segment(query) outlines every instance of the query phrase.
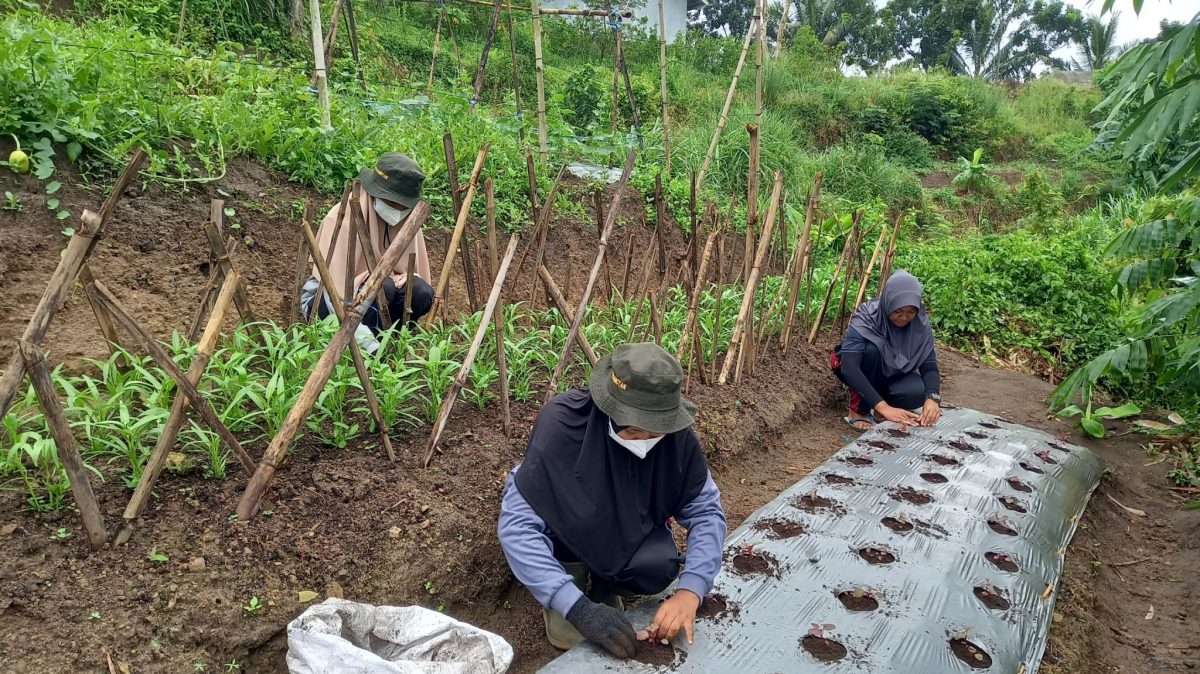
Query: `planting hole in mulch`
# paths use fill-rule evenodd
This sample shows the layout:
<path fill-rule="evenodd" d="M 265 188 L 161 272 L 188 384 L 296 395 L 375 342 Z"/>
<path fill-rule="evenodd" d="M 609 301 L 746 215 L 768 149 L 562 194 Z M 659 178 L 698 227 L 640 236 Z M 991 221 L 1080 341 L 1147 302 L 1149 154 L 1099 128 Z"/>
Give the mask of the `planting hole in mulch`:
<path fill-rule="evenodd" d="M 836 595 L 839 600 L 848 610 L 856 612 L 867 612 L 879 609 L 879 603 L 872 593 L 861 588 L 854 588 L 856 589 L 841 591 Z"/>
<path fill-rule="evenodd" d="M 958 450 L 971 453 L 981 453 L 981 450 L 976 446 L 961 440 L 952 440 L 947 444 L 951 447 Z"/>
<path fill-rule="evenodd" d="M 871 440 L 866 442 L 866 444 L 876 449 L 883 451 L 892 451 L 896 449 L 898 445 L 881 440 Z"/>
<path fill-rule="evenodd" d="M 940 465 L 947 466 L 958 466 L 962 463 L 956 459 L 938 454 L 928 454 L 924 456 L 924 458 Z"/>
<path fill-rule="evenodd" d="M 686 652 L 677 649 L 669 643 L 663 644 L 650 640 L 639 641 L 633 659 L 646 664 L 655 665 L 673 665 L 677 663 L 677 655 L 679 665 L 686 659 Z"/>
<path fill-rule="evenodd" d="M 801 638 L 801 644 L 805 651 L 821 662 L 833 662 L 845 658 L 847 654 L 847 649 L 837 641 L 810 634 Z"/>
<path fill-rule="evenodd" d="M 828 473 L 823 476 L 826 482 L 833 484 L 854 484 L 857 482 L 852 478 L 835 473 Z"/>
<path fill-rule="evenodd" d="M 1035 452 L 1035 456 L 1036 456 L 1043 462 L 1049 464 L 1056 464 L 1058 463 L 1055 459 L 1051 457 L 1048 451 L 1041 451 L 1039 452 Z"/>
<path fill-rule="evenodd" d="M 868 547 L 861 548 L 857 551 L 860 556 L 869 563 L 874 565 L 889 564 L 896 561 L 896 556 L 889 551 L 881 548 L 868 546 Z"/>
<path fill-rule="evenodd" d="M 992 429 L 999 429 L 1001 428 L 997 423 L 984 421 L 977 424 L 983 428 Z"/>
<path fill-rule="evenodd" d="M 1019 500 L 1014 497 L 1009 496 L 999 497 L 1000 501 L 1004 507 L 1010 510 L 1021 513 L 1027 513 L 1027 507 Z"/>
<path fill-rule="evenodd" d="M 999 610 L 1007 610 L 1011 605 L 1000 590 L 988 584 L 987 585 L 977 586 L 973 587 L 973 594 L 978 600 L 990 609 Z"/>
<path fill-rule="evenodd" d="M 765 574 L 772 577 L 778 577 L 778 561 L 776 557 L 768 552 L 754 550 L 750 548 L 741 548 L 728 560 L 732 567 L 733 572 L 742 575 Z"/>
<path fill-rule="evenodd" d="M 1058 451 L 1070 454 L 1071 450 L 1067 447 L 1057 442 L 1047 442 L 1049 447 Z"/>
<path fill-rule="evenodd" d="M 1020 467 L 1028 472 L 1036 474 L 1044 474 L 1044 470 L 1041 469 L 1026 462 L 1023 461 L 1019 463 Z"/>
<path fill-rule="evenodd" d="M 1019 533 L 1007 522 L 1008 521 L 998 517 L 988 518 L 987 522 L 988 526 L 995 532 L 1002 535 L 1011 536 L 1015 536 Z"/>
<path fill-rule="evenodd" d="M 985 669 L 990 668 L 992 664 L 992 660 L 990 656 L 978 646 L 968 640 L 960 638 L 950 639 L 950 646 L 952 651 L 956 657 L 966 663 L 971 667 L 977 669 Z"/>
<path fill-rule="evenodd" d="M 753 528 L 758 531 L 768 531 L 768 537 L 774 539 L 788 539 L 805 533 L 805 527 L 802 523 L 782 517 L 775 517 L 758 521 L 754 524 Z"/>
<path fill-rule="evenodd" d="M 916 505 L 924 505 L 930 503 L 934 500 L 931 494 L 907 486 L 890 491 L 890 497 L 896 500 L 903 500 Z"/>
<path fill-rule="evenodd" d="M 1018 491 L 1029 493 L 1033 492 L 1033 488 L 1015 476 L 1010 476 L 1006 480 L 1009 486 Z"/>
<path fill-rule="evenodd" d="M 871 458 L 864 456 L 849 456 L 841 460 L 845 462 L 857 466 L 864 466 L 871 465 L 875 462 Z"/>
<path fill-rule="evenodd" d="M 920 474 L 920 477 L 927 482 L 936 484 L 940 484 L 948 482 L 948 478 L 946 476 L 939 473 L 926 472 Z"/>
<path fill-rule="evenodd" d="M 816 493 L 807 493 L 791 500 L 791 505 L 796 508 L 808 512 L 814 512 L 827 509 L 837 512 L 843 511 L 840 505 L 836 500 L 817 495 Z"/>
<path fill-rule="evenodd" d="M 891 428 L 887 429 L 887 433 L 894 438 L 906 438 L 910 436 L 908 430 Z"/>
<path fill-rule="evenodd" d="M 700 619 L 706 619 L 721 620 L 727 618 L 737 618 L 740 614 L 740 604 L 729 600 L 725 595 L 718 593 L 714 593 L 705 597 L 701 605 L 698 609 L 696 615 Z"/>
<path fill-rule="evenodd" d="M 981 440 L 986 439 L 990 437 L 983 433 L 979 432 L 970 431 L 966 431 L 965 434 L 970 437 L 974 439 Z"/>
<path fill-rule="evenodd" d="M 986 552 L 984 558 L 1000 569 L 1009 572 L 1018 572 L 1019 568 L 1015 561 L 1008 555 L 1004 553 L 992 552 Z"/>
<path fill-rule="evenodd" d="M 900 519 L 888 516 L 890 517 L 885 517 L 880 521 L 883 525 L 896 532 L 907 532 L 913 530 L 914 526 L 912 522 L 906 519 Z"/>

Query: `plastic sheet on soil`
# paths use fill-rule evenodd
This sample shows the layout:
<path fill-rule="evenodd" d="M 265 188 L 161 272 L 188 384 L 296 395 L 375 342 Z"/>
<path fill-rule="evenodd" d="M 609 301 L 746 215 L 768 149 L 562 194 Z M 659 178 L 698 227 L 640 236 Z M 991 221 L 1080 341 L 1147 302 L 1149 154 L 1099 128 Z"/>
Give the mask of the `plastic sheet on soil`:
<path fill-rule="evenodd" d="M 750 516 L 726 541 L 726 564 L 713 589 L 740 608 L 736 616 L 697 620 L 694 646 L 679 637 L 675 643 L 687 656 L 664 668 L 617 660 L 585 642 L 542 668 L 544 674 L 575 672 L 853 672 L 857 673 L 968 672 L 1037 673 L 1046 644 L 1064 552 L 1103 470 L 1102 462 L 1086 448 L 1064 443 L 1043 432 L 972 410 L 948 408 L 935 428 L 913 428 L 905 435 L 893 424 L 880 425 L 841 450 L 816 470 Z M 780 560 L 776 575 L 735 575 L 727 561 L 749 545 Z M 805 534 L 780 540 L 755 527 L 761 521 L 778 517 L 802 523 Z M 657 597 L 627 611 L 636 628 L 649 623 L 659 602 Z M 836 507 L 802 510 L 792 503 L 813 495 L 832 500 Z M 829 482 L 828 472 L 852 478 L 854 483 Z M 948 478 L 943 483 L 921 478 L 934 473 Z M 846 459 L 867 456 L 873 461 L 859 465 Z"/>

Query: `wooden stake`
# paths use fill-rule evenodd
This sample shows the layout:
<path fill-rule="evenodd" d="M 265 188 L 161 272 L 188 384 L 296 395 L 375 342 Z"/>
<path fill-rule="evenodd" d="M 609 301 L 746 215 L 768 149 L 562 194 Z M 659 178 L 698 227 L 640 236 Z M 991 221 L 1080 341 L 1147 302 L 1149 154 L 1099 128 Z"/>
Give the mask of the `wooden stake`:
<path fill-rule="evenodd" d="M 105 224 L 122 196 L 146 159 L 145 151 L 138 148 L 114 185 L 98 214 L 86 209 L 81 218 L 82 224 L 71 237 L 20 339 L 39 345 L 54 316 L 62 307 Z M 0 380 L 0 419 L 6 413 L 20 385 L 25 370 L 24 361 L 20 354 L 14 350 Z"/>
<path fill-rule="evenodd" d="M 435 37 L 432 49 L 430 68 L 427 83 L 427 94 L 431 93 L 432 85 L 435 73 L 436 60 L 440 43 L 440 35 L 443 23 L 447 14 L 447 10 L 444 3 L 443 3 L 438 16 L 435 32 Z"/>
<path fill-rule="evenodd" d="M 222 280 L 235 272 L 230 252 L 222 238 L 220 230 L 223 222 L 224 200 L 215 199 L 210 202 L 210 219 L 204 223 L 204 229 L 221 275 Z M 244 285 L 240 281 L 235 289 L 234 302 L 243 323 L 253 323 L 255 320 Z"/>
<path fill-rule="evenodd" d="M 643 259 L 642 270 L 642 277 L 635 294 L 636 302 L 636 306 L 634 315 L 630 323 L 626 340 L 628 342 L 633 340 L 633 335 L 641 315 L 643 304 L 646 294 L 649 290 L 650 277 L 653 267 L 652 260 L 657 244 L 657 239 L 652 238 Z"/>
<path fill-rule="evenodd" d="M 459 180 L 457 162 L 451 133 L 444 133 L 443 138 L 444 155 L 447 166 L 447 176 L 452 202 L 452 215 L 456 222 L 462 207 L 462 189 Z"/>
<path fill-rule="evenodd" d="M 855 224 L 850 235 L 846 237 L 842 253 L 828 285 L 825 296 L 812 325 L 807 340 L 810 344 L 814 342 L 819 331 L 834 290 L 843 267 L 847 266 L 853 249 L 854 239 L 853 232 L 857 225 L 857 219 L 861 217 L 861 210 L 855 214 Z"/>
<path fill-rule="evenodd" d="M 181 44 L 185 23 L 187 4 L 187 0 L 182 0 L 180 14 L 179 23 L 175 45 L 177 48 Z"/>
<path fill-rule="evenodd" d="M 337 246 L 341 229 L 343 225 L 343 215 L 353 190 L 353 182 L 345 182 L 343 194 L 336 213 L 330 246 L 328 253 L 322 253 L 326 260 L 331 259 L 336 255 Z M 318 310 L 321 304 L 325 302 L 325 291 L 326 287 L 323 279 L 318 274 L 318 283 L 312 309 L 312 314 L 309 318 L 310 322 L 319 316 Z M 318 250 L 310 248 L 314 265 Z M 355 203 L 351 208 L 359 209 L 359 204 Z M 353 259 L 350 263 L 353 267 Z"/>
<path fill-rule="evenodd" d="M 627 301 L 628 297 L 628 286 L 632 263 L 635 238 L 635 232 L 630 231 L 628 238 L 626 249 L 626 259 L 623 276 L 621 289 L 622 299 Z"/>
<path fill-rule="evenodd" d="M 497 306 L 493 312 L 493 323 L 496 342 L 496 355 L 499 374 L 500 399 L 502 414 L 502 428 L 506 437 L 511 437 L 511 418 L 508 377 L 505 350 L 506 346 L 503 310 L 501 306 Z M 495 210 L 494 186 L 492 179 L 488 178 L 484 181 L 485 200 L 491 275 L 494 283 L 499 271 L 499 256 Z"/>
<path fill-rule="evenodd" d="M 657 294 L 651 294 L 650 299 L 650 322 L 652 326 L 654 339 L 655 344 L 661 346 L 663 329 L 660 313 L 660 304 L 657 300 Z"/>
<path fill-rule="evenodd" d="M 493 11 L 490 17 L 489 24 L 482 49 L 479 63 L 473 81 L 473 92 L 469 107 L 473 112 L 481 93 L 485 71 L 501 13 L 501 0 L 495 0 Z"/>
<path fill-rule="evenodd" d="M 289 324 L 295 324 L 301 322 L 301 309 L 299 297 L 303 287 L 310 277 L 310 267 L 309 260 L 310 254 L 307 238 L 301 236 L 300 238 L 291 308 L 289 320 Z M 313 207 L 311 201 L 306 201 L 303 219 L 311 222 L 313 215 Z"/>
<path fill-rule="evenodd" d="M 512 69 L 515 112 L 518 125 L 518 145 L 523 147 L 525 142 L 525 127 L 520 92 L 519 71 L 515 46 L 514 28 L 511 7 L 506 12 L 507 33 L 510 49 L 510 57 Z"/>
<path fill-rule="evenodd" d="M 367 225 L 363 220 L 361 209 L 356 208 L 351 210 L 351 238 L 356 240 L 361 248 L 368 271 L 376 266 L 377 262 L 367 229 Z M 376 295 L 376 304 L 382 328 L 387 329 L 391 327 L 392 321 L 389 308 L 389 302 L 382 287 Z M 351 259 L 348 269 L 353 270 L 357 269 L 357 259 Z M 358 194 L 361 187 L 356 184 L 354 190 L 356 194 L 354 202 L 359 203 Z M 305 219 L 311 224 L 311 216 Z M 303 237 L 306 242 L 308 237 Z"/>
<path fill-rule="evenodd" d="M 331 15 L 329 32 L 324 35 L 324 52 L 327 67 L 331 65 L 336 39 L 337 30 L 339 26 L 344 0 L 337 0 Z"/>
<path fill-rule="evenodd" d="M 352 340 L 349 345 L 352 359 L 366 398 L 369 410 L 375 423 L 382 443 L 390 461 L 395 461 L 395 455 L 390 438 L 388 424 L 383 416 L 364 360 L 357 340 Z M 319 251 L 316 238 L 307 220 L 303 225 L 303 232 L 315 252 L 314 259 L 319 274 L 328 284 L 332 304 L 340 324 L 346 323 L 346 305 L 337 294 L 326 261 Z M 371 272 L 372 276 L 379 271 L 385 278 L 390 275 L 392 267 L 384 268 L 377 266 Z M 371 295 L 377 297 L 382 285 L 382 281 Z M 361 298 L 356 296 L 354 302 L 358 302 Z M 409 274 L 415 268 L 409 267 Z M 408 295 L 411 288 L 405 288 Z"/>
<path fill-rule="evenodd" d="M 485 336 L 488 325 L 487 321 L 480 321 L 459 372 L 441 405 L 438 417 L 426 449 L 423 466 L 428 467 L 439 442 L 458 394 L 466 382 L 474 362 Z M 484 316 L 492 314 L 496 311 L 504 282 L 520 238 L 514 235 L 510 239 L 504 258 L 501 262 L 484 310 Z"/>
<path fill-rule="evenodd" d="M 537 98 L 537 112 L 539 147 L 539 154 L 542 164 L 548 164 L 548 147 L 544 75 L 544 65 L 542 45 L 542 37 L 541 12 L 538 0 L 531 0 L 532 25 L 535 57 L 535 67 Z"/>
<path fill-rule="evenodd" d="M 549 401 L 554 395 L 559 381 L 566 367 L 573 345 L 581 328 L 593 290 L 596 284 L 606 251 L 608 239 L 614 227 L 619 209 L 631 175 L 637 151 L 630 149 L 620 179 L 617 184 L 606 218 L 604 229 L 599 242 L 595 261 L 585 285 L 560 358 L 550 379 L 545 402 Z"/>
<path fill-rule="evenodd" d="M 309 7 L 315 70 L 319 102 L 321 110 L 322 128 L 331 129 L 331 118 L 330 103 L 325 58 L 323 48 L 322 29 L 320 15 L 320 0 L 309 0 Z"/>
<path fill-rule="evenodd" d="M 752 21 L 752 25 L 756 26 L 757 36 L 755 63 L 755 116 L 754 125 L 761 129 L 763 108 L 763 61 L 765 49 L 766 33 L 766 0 L 756 0 L 755 6 L 757 15 Z"/>
<path fill-rule="evenodd" d="M 879 289 L 877 295 L 881 297 L 887 282 L 891 274 L 893 261 L 899 234 L 903 221 L 904 215 L 902 213 L 897 216 L 890 238 L 887 251 L 881 264 Z"/>
<path fill-rule="evenodd" d="M 753 261 L 755 250 L 755 229 L 757 225 L 757 214 L 759 202 L 758 189 L 759 183 L 760 150 L 759 127 L 755 125 L 746 125 L 749 136 L 749 163 L 747 201 L 747 219 L 742 274 L 743 278 L 748 279 Z"/>
<path fill-rule="evenodd" d="M 107 544 L 107 533 L 90 484 L 87 468 L 80 454 L 51 378 L 50 371 L 40 347 L 25 339 L 19 339 L 14 353 L 22 360 L 52 435 L 60 462 L 68 476 L 71 489 L 93 549 L 98 551 Z"/>
<path fill-rule="evenodd" d="M 702 186 L 720 138 L 721 133 L 728 119 L 730 108 L 736 91 L 739 78 L 744 66 L 751 41 L 755 33 L 756 27 L 752 21 L 747 31 L 742 48 L 725 101 L 703 162 L 696 181 L 698 188 Z"/>
<path fill-rule="evenodd" d="M 770 239 L 770 234 L 774 226 L 783 185 L 783 173 L 776 171 L 775 181 L 767 216 L 753 265 L 748 280 L 745 293 L 735 325 L 734 331 L 718 383 L 724 386 L 734 361 L 740 359 L 741 345 L 747 328 L 748 318 L 752 312 L 754 295 L 759 279 L 762 265 L 765 260 Z M 735 384 L 738 379 L 735 374 Z"/>
<path fill-rule="evenodd" d="M 490 147 L 490 143 L 485 143 L 480 149 L 470 176 L 466 196 L 458 213 L 457 221 L 451 239 L 447 256 L 442 268 L 441 275 L 436 290 L 432 308 L 426 318 L 426 323 L 431 323 L 441 308 L 448 285 L 456 251 L 460 243 L 472 203 L 477 189 L 479 176 L 482 169 Z"/>
<path fill-rule="evenodd" d="M 713 340 L 711 348 L 712 357 L 710 375 L 710 380 L 715 380 L 717 376 L 717 368 L 718 346 L 722 329 L 723 289 L 722 285 L 726 238 L 726 233 L 723 227 L 718 230 L 717 249 L 717 266 L 715 272 L 715 308 L 713 326 Z"/>
<path fill-rule="evenodd" d="M 393 268 L 413 240 L 428 216 L 428 203 L 422 202 L 415 207 L 382 257 L 379 265 L 371 272 L 342 323 L 314 368 L 279 431 L 270 443 L 238 504 L 237 513 L 241 520 L 248 521 L 258 510 L 262 497 L 287 453 L 287 449 L 331 376 L 343 350 L 354 340 L 354 334 L 375 294 L 387 275 L 385 271 Z"/>
<path fill-rule="evenodd" d="M 110 353 L 118 358 L 113 362 L 120 372 L 126 372 L 129 366 L 124 357 L 119 355 L 122 348 L 112 317 L 104 305 L 93 301 L 90 295 L 84 292 L 96 318 L 102 334 L 109 346 Z M 84 262 L 81 268 L 79 277 L 81 284 L 85 287 L 94 283 L 95 279 L 87 262 Z"/>
<path fill-rule="evenodd" d="M 559 312 L 568 325 L 574 324 L 574 315 L 549 271 L 544 264 L 538 267 L 539 275 L 548 294 Z M 577 334 L 577 342 L 590 364 L 594 366 L 598 358 L 584 333 L 581 329 Z"/>
<path fill-rule="evenodd" d="M 855 262 L 861 249 L 861 241 L 863 233 L 860 224 L 862 210 L 856 214 L 851 232 L 852 243 L 851 255 L 846 264 L 841 296 L 834 324 L 838 326 L 839 333 L 844 331 L 843 320 L 849 289 L 856 277 L 854 273 Z M 857 261 L 861 264 L 861 260 Z"/>
<path fill-rule="evenodd" d="M 676 354 L 676 358 L 682 362 L 683 356 L 686 352 L 688 342 L 696 324 L 700 300 L 709 263 L 717 235 L 717 231 L 710 233 L 706 241 L 696 282 L 692 292 L 687 316 Z"/>
<path fill-rule="evenodd" d="M 186 421 L 187 397 L 183 392 L 177 390 L 174 395 L 169 415 L 151 454 L 146 460 L 138 483 L 123 515 L 125 525 L 116 537 L 115 545 L 123 545 L 133 533 L 135 520 L 141 515 L 151 495 L 152 490 L 167 460 L 170 451 L 174 448 L 179 431 Z M 231 304 L 237 279 L 236 274 L 227 277 L 209 316 L 205 329 L 190 363 L 186 376 L 193 385 L 198 385 L 216 346 L 227 311 Z"/>
<path fill-rule="evenodd" d="M 668 89 L 665 14 L 664 4 L 666 0 L 658 0 L 659 28 L 659 53 L 660 75 L 661 115 L 663 127 L 663 135 L 665 159 L 665 165 L 664 170 L 669 177 L 671 173 L 671 156 L 669 122 Z"/>
<path fill-rule="evenodd" d="M 655 189 L 654 198 L 656 209 L 656 233 L 658 244 L 658 269 L 660 275 L 665 275 L 667 268 L 665 234 L 666 212 L 666 208 L 662 182 L 662 173 L 657 173 L 655 179 Z"/>
<path fill-rule="evenodd" d="M 343 0 L 347 18 L 347 24 L 350 40 L 352 56 L 355 63 L 360 85 L 365 94 L 368 90 L 360 57 L 359 45 L 353 0 Z"/>
<path fill-rule="evenodd" d="M 222 276 L 220 267 L 211 259 L 210 270 L 205 289 L 202 294 L 195 313 L 186 334 L 188 341 L 195 341 L 199 338 L 205 318 L 220 289 Z"/>
<path fill-rule="evenodd" d="M 101 282 L 96 281 L 86 289 L 99 301 L 103 302 L 114 317 L 122 326 L 175 382 L 178 387 L 189 399 L 189 403 L 199 414 L 204 422 L 219 435 L 225 444 L 248 471 L 253 471 L 255 467 L 254 462 L 227 428 L 196 387 L 176 365 L 170 356 L 138 323 Z"/>
<path fill-rule="evenodd" d="M 878 258 L 884 239 L 889 229 L 884 225 L 881 229 L 880 235 L 875 246 L 868 264 L 863 271 L 860 281 L 854 304 L 850 311 L 852 311 L 862 304 L 866 292 L 870 274 Z"/>
<path fill-rule="evenodd" d="M 413 321 L 412 302 L 413 294 L 410 287 L 406 287 L 405 291 L 405 296 L 402 327 L 408 328 Z M 406 274 L 406 286 L 408 285 L 408 274 L 415 274 L 416 264 L 416 252 L 409 253 L 407 270 L 409 270 Z"/>
<path fill-rule="evenodd" d="M 641 127 L 640 121 L 624 51 L 622 33 L 619 22 L 613 32 L 615 41 L 615 56 L 618 69 L 622 75 L 632 118 L 634 131 L 638 138 L 639 148 L 644 145 L 640 131 Z"/>
<path fill-rule="evenodd" d="M 785 31 L 786 31 L 789 19 L 789 15 L 791 8 L 791 0 L 784 0 L 783 9 L 777 29 L 776 43 L 775 47 L 774 58 L 777 59 L 780 57 L 784 40 Z"/>
<path fill-rule="evenodd" d="M 801 280 L 805 278 L 809 261 L 809 249 L 811 245 L 811 230 L 823 180 L 823 171 L 817 171 L 807 202 L 805 219 L 799 242 L 793 252 L 793 267 L 794 275 L 786 280 L 790 285 L 786 315 L 780 345 L 782 353 L 786 354 L 789 347 L 791 331 L 795 317 L 795 311 L 798 300 Z"/>
<path fill-rule="evenodd" d="M 548 240 L 549 218 L 553 211 L 553 206 L 557 191 L 566 172 L 565 164 L 558 173 L 547 195 L 547 200 L 536 209 L 536 220 L 531 241 L 527 244 L 517 268 L 518 274 L 523 268 L 530 251 L 536 244 L 536 252 L 534 256 L 533 268 L 535 272 L 544 259 L 545 247 Z M 533 305 L 536 292 L 536 286 L 530 299 L 530 304 Z"/>

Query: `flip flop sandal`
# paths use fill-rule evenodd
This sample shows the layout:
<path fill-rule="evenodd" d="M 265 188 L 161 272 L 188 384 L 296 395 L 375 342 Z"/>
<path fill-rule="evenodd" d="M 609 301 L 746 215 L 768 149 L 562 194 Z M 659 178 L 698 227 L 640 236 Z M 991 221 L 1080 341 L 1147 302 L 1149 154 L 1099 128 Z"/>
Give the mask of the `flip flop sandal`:
<path fill-rule="evenodd" d="M 877 424 L 877 422 L 873 415 L 870 415 L 866 418 L 855 419 L 850 417 L 843 417 L 843 419 L 850 428 L 861 433 L 871 429 L 869 428 Z M 864 423 L 870 424 L 867 428 L 861 428 L 855 424 Z"/>

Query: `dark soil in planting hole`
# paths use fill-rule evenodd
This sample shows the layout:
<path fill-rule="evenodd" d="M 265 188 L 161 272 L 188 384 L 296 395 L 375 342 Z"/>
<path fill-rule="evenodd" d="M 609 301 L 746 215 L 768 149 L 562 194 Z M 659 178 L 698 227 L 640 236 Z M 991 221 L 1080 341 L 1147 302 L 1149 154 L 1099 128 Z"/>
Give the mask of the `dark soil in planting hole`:
<path fill-rule="evenodd" d="M 961 462 L 953 458 L 937 454 L 929 454 L 922 457 L 940 465 L 947 466 L 957 466 L 961 465 Z"/>
<path fill-rule="evenodd" d="M 949 446 L 958 450 L 971 453 L 982 453 L 980 449 L 974 445 L 961 440 L 953 440 L 948 443 Z"/>
<path fill-rule="evenodd" d="M 788 539 L 805 533 L 806 529 L 802 523 L 782 517 L 776 517 L 758 521 L 753 527 L 756 531 L 769 531 L 768 537 L 774 539 Z"/>
<path fill-rule="evenodd" d="M 982 603 L 990 609 L 999 610 L 1007 610 L 1011 605 L 1009 601 L 1002 595 L 998 589 L 989 590 L 982 586 L 977 586 L 973 588 L 973 595 Z"/>
<path fill-rule="evenodd" d="M 955 656 L 973 668 L 978 669 L 986 669 L 991 667 L 992 663 L 991 657 L 979 647 L 973 643 L 964 639 L 950 639 L 950 645 L 951 649 Z"/>
<path fill-rule="evenodd" d="M 1044 474 L 1044 470 L 1041 469 L 1026 462 L 1019 462 L 1020 467 L 1028 472 L 1036 474 Z"/>
<path fill-rule="evenodd" d="M 864 466 L 871 465 L 875 462 L 868 457 L 860 456 L 852 456 L 841 459 L 845 462 L 857 466 Z"/>
<path fill-rule="evenodd" d="M 875 449 L 883 451 L 890 451 L 894 450 L 899 446 L 882 440 L 872 440 L 865 443 Z"/>
<path fill-rule="evenodd" d="M 920 477 L 927 482 L 937 484 L 942 484 L 948 482 L 948 478 L 946 476 L 939 473 L 926 472 L 920 474 Z"/>
<path fill-rule="evenodd" d="M 911 487 L 902 487 L 894 490 L 890 494 L 891 498 L 898 500 L 903 500 L 916 505 L 922 505 L 930 503 L 934 500 L 931 494 Z"/>
<path fill-rule="evenodd" d="M 705 597 L 696 614 L 697 618 L 719 620 L 727 618 L 737 618 L 740 614 L 740 605 L 735 602 L 730 601 L 725 595 L 718 593 L 714 593 Z"/>
<path fill-rule="evenodd" d="M 1018 572 L 1019 568 L 1015 561 L 1009 556 L 1003 553 L 991 552 L 987 552 L 984 557 L 999 569 L 1009 572 Z"/>
<path fill-rule="evenodd" d="M 889 551 L 881 548 L 871 547 L 865 547 L 858 550 L 858 555 L 871 564 L 877 565 L 894 563 L 897 557 Z"/>
<path fill-rule="evenodd" d="M 678 650 L 671 644 L 662 644 L 648 640 L 638 642 L 636 652 L 632 659 L 646 664 L 657 665 L 675 665 L 677 653 L 681 664 L 686 658 L 686 651 Z"/>
<path fill-rule="evenodd" d="M 1002 535 L 1014 536 L 1018 535 L 1018 532 L 1008 524 L 1005 520 L 998 518 L 992 518 L 987 520 L 988 526 L 995 532 Z"/>
<path fill-rule="evenodd" d="M 1062 445 L 1056 442 L 1047 443 L 1049 447 L 1055 450 L 1069 454 L 1072 451 L 1067 447 Z"/>
<path fill-rule="evenodd" d="M 901 429 L 893 429 L 895 428 L 886 430 L 890 437 L 897 438 L 906 438 L 910 435 L 908 431 Z"/>
<path fill-rule="evenodd" d="M 778 561 L 776 557 L 768 552 L 741 550 L 732 556 L 729 561 L 733 571 L 739 575 L 746 575 L 763 574 L 773 577 L 778 577 Z"/>
<path fill-rule="evenodd" d="M 981 440 L 986 439 L 990 437 L 985 434 L 980 432 L 966 431 L 965 434 L 970 437 L 974 439 Z"/>
<path fill-rule="evenodd" d="M 1013 497 L 1007 496 L 998 498 L 1004 507 L 1010 510 L 1021 513 L 1027 513 L 1027 507 L 1019 500 Z"/>
<path fill-rule="evenodd" d="M 911 521 L 906 521 L 891 517 L 886 517 L 881 520 L 882 524 L 893 531 L 900 532 L 906 532 L 911 531 L 915 528 Z"/>
<path fill-rule="evenodd" d="M 846 657 L 847 653 L 847 649 L 837 641 L 812 635 L 806 635 L 801 640 L 801 644 L 805 651 L 821 662 L 832 662 L 840 660 Z"/>
<path fill-rule="evenodd" d="M 807 512 L 814 512 L 827 509 L 837 512 L 843 511 L 840 504 L 835 500 L 814 494 L 805 494 L 791 500 L 791 505 L 796 508 Z"/>
<path fill-rule="evenodd" d="M 856 484 L 856 481 L 852 478 L 835 473 L 828 473 L 823 476 L 826 482 L 833 484 L 842 484 L 846 485 L 851 484 Z"/>
<path fill-rule="evenodd" d="M 1011 476 L 1006 480 L 1010 487 L 1018 491 L 1029 493 L 1033 492 L 1033 488 L 1029 485 L 1025 483 L 1015 476 Z"/>
<path fill-rule="evenodd" d="M 1049 464 L 1056 464 L 1058 463 L 1055 459 L 1050 456 L 1048 451 L 1035 452 L 1035 455 L 1043 462 Z"/>
<path fill-rule="evenodd" d="M 997 424 L 993 422 L 988 422 L 979 422 L 979 426 L 989 429 L 1000 429 L 1001 427 Z"/>
<path fill-rule="evenodd" d="M 858 612 L 867 612 L 879 609 L 879 603 L 870 593 L 862 592 L 859 596 L 855 596 L 855 592 L 851 590 L 848 590 L 837 593 L 837 598 L 848 610 Z"/>

